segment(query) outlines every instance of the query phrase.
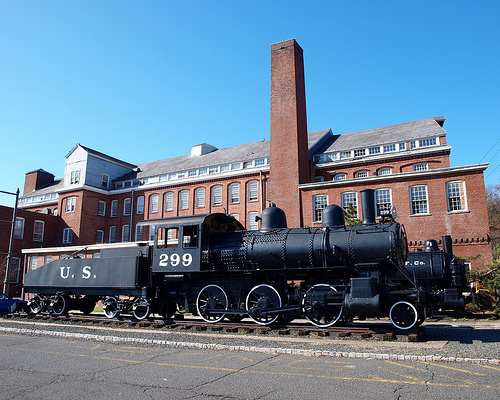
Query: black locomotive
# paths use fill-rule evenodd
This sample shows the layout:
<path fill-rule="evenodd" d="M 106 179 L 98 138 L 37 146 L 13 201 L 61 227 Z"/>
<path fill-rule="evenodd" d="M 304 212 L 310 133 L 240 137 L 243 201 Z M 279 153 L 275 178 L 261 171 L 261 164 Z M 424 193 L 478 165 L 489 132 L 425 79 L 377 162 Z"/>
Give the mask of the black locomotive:
<path fill-rule="evenodd" d="M 24 286 L 25 293 L 36 293 L 29 303 L 33 313 L 47 309 L 56 314 L 66 313 L 68 309 L 79 309 L 89 314 L 100 299 L 105 313 L 110 319 L 121 313 L 131 312 L 137 319 L 145 319 L 152 311 L 170 319 L 177 311 L 197 314 L 207 322 L 216 323 L 225 318 L 235 322 L 247 317 L 259 324 L 267 325 L 279 320 L 285 321 L 304 317 L 317 327 L 328 327 L 341 322 L 349 322 L 354 317 L 388 317 L 397 328 L 408 329 L 419 325 L 437 307 L 463 307 L 462 287 L 464 274 L 459 264 L 452 260 L 451 245 L 445 253 L 434 244 L 416 256 L 427 255 L 432 259 L 429 263 L 413 261 L 413 252 L 409 256 L 405 229 L 389 214 L 376 223 L 373 189 L 360 192 L 364 219 L 362 225 L 346 226 L 342 208 L 333 204 L 323 209 L 322 228 L 287 228 L 285 212 L 274 206 L 262 211 L 260 230 L 248 231 L 233 217 L 219 213 L 142 221 L 154 231 L 154 243 L 135 243 L 127 248 L 101 250 L 100 258 L 75 258 L 56 260 L 25 275 Z"/>

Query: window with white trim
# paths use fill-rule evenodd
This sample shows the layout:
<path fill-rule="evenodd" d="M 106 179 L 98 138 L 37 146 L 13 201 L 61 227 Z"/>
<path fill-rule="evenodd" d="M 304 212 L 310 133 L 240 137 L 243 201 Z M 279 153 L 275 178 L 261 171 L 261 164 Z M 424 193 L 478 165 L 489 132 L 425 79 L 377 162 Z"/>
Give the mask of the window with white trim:
<path fill-rule="evenodd" d="M 127 224 L 126 224 L 122 226 L 122 242 L 129 242 L 130 236 L 130 226 Z"/>
<path fill-rule="evenodd" d="M 101 186 L 105 188 L 108 188 L 109 182 L 109 175 L 106 174 L 102 174 Z"/>
<path fill-rule="evenodd" d="M 157 213 L 158 211 L 158 194 L 152 194 L 150 198 L 150 213 Z"/>
<path fill-rule="evenodd" d="M 365 156 L 366 154 L 366 149 L 356 149 L 358 150 L 354 150 L 354 157 L 358 157 Z"/>
<path fill-rule="evenodd" d="M 143 226 L 141 225 L 136 225 L 135 237 L 135 241 L 142 241 L 143 239 Z"/>
<path fill-rule="evenodd" d="M 16 217 L 15 223 L 14 226 L 14 239 L 23 239 L 24 233 L 25 219 L 22 217 Z"/>
<path fill-rule="evenodd" d="M 166 192 L 164 196 L 164 203 L 165 211 L 172 211 L 173 209 L 173 192 Z"/>
<path fill-rule="evenodd" d="M 259 181 L 255 180 L 248 182 L 248 201 L 250 202 L 259 200 Z"/>
<path fill-rule="evenodd" d="M 102 201 L 99 201 L 98 204 L 98 211 L 97 215 L 100 216 L 105 216 L 106 202 Z"/>
<path fill-rule="evenodd" d="M 340 181 L 345 180 L 347 179 L 347 175 L 344 173 L 337 173 L 339 174 L 335 174 L 334 179 L 336 181 Z"/>
<path fill-rule="evenodd" d="M 391 190 L 387 188 L 382 188 L 384 189 L 375 189 L 375 194 L 376 216 L 380 217 L 382 211 L 389 210 L 392 206 L 392 201 Z"/>
<path fill-rule="evenodd" d="M 112 200 L 111 204 L 111 208 L 110 217 L 117 217 L 118 213 L 118 200 Z"/>
<path fill-rule="evenodd" d="M 463 211 L 467 210 L 466 198 L 465 191 L 465 181 L 454 181 L 446 183 L 446 187 L 448 203 L 448 212 L 459 211 Z"/>
<path fill-rule="evenodd" d="M 38 261 L 38 257 L 36 256 L 32 256 L 30 257 L 29 266 L 29 271 L 32 271 L 36 269 L 37 267 Z"/>
<path fill-rule="evenodd" d="M 405 150 L 406 150 L 406 142 L 401 142 L 403 143 L 399 143 L 399 149 L 400 151 Z"/>
<path fill-rule="evenodd" d="M 378 175 L 382 176 L 385 175 L 391 175 L 392 173 L 392 168 L 390 167 L 382 167 L 384 168 L 380 168 L 378 172 Z"/>
<path fill-rule="evenodd" d="M 222 205 L 222 186 L 220 185 L 216 185 L 218 186 L 214 186 L 212 190 L 212 205 L 214 206 L 218 206 Z"/>
<path fill-rule="evenodd" d="M 427 186 L 423 185 L 419 185 L 410 187 L 410 191 L 411 215 L 428 214 L 429 210 L 428 209 Z"/>
<path fill-rule="evenodd" d="M 205 188 L 203 187 L 199 188 L 197 188 L 195 193 L 196 199 L 196 208 L 203 208 L 205 205 Z"/>
<path fill-rule="evenodd" d="M 62 243 L 64 244 L 68 244 L 72 243 L 72 240 L 73 232 L 72 228 L 65 228 L 63 231 L 63 238 Z"/>
<path fill-rule="evenodd" d="M 384 153 L 389 152 L 395 152 L 396 150 L 396 144 L 392 144 L 388 145 L 384 145 L 383 148 Z"/>
<path fill-rule="evenodd" d="M 116 241 L 116 226 L 111 226 L 109 232 L 109 243 L 115 243 Z"/>
<path fill-rule="evenodd" d="M 424 171 L 428 170 L 428 163 L 426 162 L 421 162 L 423 163 L 419 163 L 413 164 L 413 171 L 417 172 L 420 171 Z"/>
<path fill-rule="evenodd" d="M 185 210 L 189 208 L 189 191 L 187 190 L 183 190 L 180 192 L 179 205 L 180 210 Z"/>
<path fill-rule="evenodd" d="M 419 147 L 423 147 L 434 146 L 438 143 L 437 142 L 436 138 L 429 138 L 427 139 L 423 139 L 419 140 Z"/>
<path fill-rule="evenodd" d="M 369 171 L 365 170 L 361 171 L 358 171 L 356 174 L 356 178 L 364 178 L 368 177 L 369 173 Z"/>
<path fill-rule="evenodd" d="M 44 233 L 44 227 L 45 223 L 44 221 L 36 220 L 35 219 L 34 224 L 33 241 L 41 242 L 43 241 Z"/>
<path fill-rule="evenodd" d="M 102 230 L 97 230 L 96 233 L 96 242 L 97 244 L 104 243 L 104 231 Z"/>
<path fill-rule="evenodd" d="M 230 192 L 230 204 L 235 204 L 239 203 L 240 197 L 240 187 L 239 183 L 233 183 L 229 186 Z"/>
<path fill-rule="evenodd" d="M 137 199 L 137 207 L 136 211 L 137 215 L 142 215 L 144 214 L 144 210 L 145 198 L 144 196 L 138 196 Z"/>
<path fill-rule="evenodd" d="M 131 211 L 132 199 L 130 198 L 126 198 L 125 197 L 124 202 L 123 216 L 129 216 L 131 215 Z"/>
<path fill-rule="evenodd" d="M 369 150 L 369 154 L 372 155 L 376 154 L 380 154 L 381 152 L 380 146 L 376 146 L 378 147 L 372 147 L 367 150 Z"/>
<path fill-rule="evenodd" d="M 75 211 L 76 199 L 76 197 L 74 196 L 72 197 L 68 197 L 66 200 L 66 205 L 65 212 L 67 213 L 71 213 Z"/>
<path fill-rule="evenodd" d="M 258 230 L 258 222 L 256 216 L 257 218 L 258 214 L 257 212 L 249 212 L 248 215 L 248 224 L 249 230 Z"/>
<path fill-rule="evenodd" d="M 358 215 L 357 200 L 357 193 L 355 192 L 345 192 L 341 194 L 341 202 L 343 210 L 346 212 L 352 203 L 352 207 L 356 210 L 356 216 Z"/>
<path fill-rule="evenodd" d="M 74 170 L 76 171 L 71 171 L 70 176 L 70 184 L 76 184 L 80 182 L 80 170 Z"/>
<path fill-rule="evenodd" d="M 49 263 L 52 262 L 52 255 L 48 255 L 44 257 L 44 265 Z"/>
<path fill-rule="evenodd" d="M 313 222 L 318 222 L 316 223 L 322 222 L 322 214 L 323 210 L 328 204 L 328 196 L 323 194 L 321 195 L 317 195 L 313 196 Z"/>

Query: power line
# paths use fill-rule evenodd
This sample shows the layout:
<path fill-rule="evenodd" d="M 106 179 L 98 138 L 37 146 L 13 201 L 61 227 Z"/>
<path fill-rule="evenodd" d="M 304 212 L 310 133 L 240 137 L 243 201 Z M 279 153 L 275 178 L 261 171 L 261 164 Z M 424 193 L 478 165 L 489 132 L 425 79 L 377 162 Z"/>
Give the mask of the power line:
<path fill-rule="evenodd" d="M 481 159 L 480 161 L 479 159 L 479 163 L 481 163 L 481 162 L 493 149 L 500 140 L 500 136 L 495 143 Z M 495 152 L 495 154 L 492 158 L 498 153 L 498 150 L 496 154 Z"/>

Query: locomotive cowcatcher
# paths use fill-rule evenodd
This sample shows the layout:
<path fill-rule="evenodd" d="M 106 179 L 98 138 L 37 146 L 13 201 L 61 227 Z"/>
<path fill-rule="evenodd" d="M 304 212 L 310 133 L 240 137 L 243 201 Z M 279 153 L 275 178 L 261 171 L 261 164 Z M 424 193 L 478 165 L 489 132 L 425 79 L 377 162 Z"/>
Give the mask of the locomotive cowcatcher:
<path fill-rule="evenodd" d="M 79 309 L 87 314 L 92 312 L 97 301 L 101 300 L 106 317 L 112 318 L 121 313 L 131 313 L 138 319 L 147 318 L 152 311 L 170 319 L 178 311 L 196 314 L 208 322 L 216 323 L 226 318 L 234 322 L 248 318 L 261 325 L 303 317 L 318 327 L 329 327 L 335 324 L 349 322 L 355 317 L 389 317 L 393 325 L 404 331 L 417 326 L 438 307 L 463 308 L 463 268 L 451 257 L 451 239 L 446 253 L 433 245 L 420 253 L 430 256 L 433 262 L 412 262 L 413 252 L 407 267 L 408 247 L 404 227 L 395 221 L 393 213 L 388 212 L 377 222 L 375 216 L 374 191 L 368 189 L 361 192 L 364 221 L 359 225 L 346 226 L 342 208 L 333 204 L 323 209 L 322 228 L 287 228 L 285 212 L 276 207 L 265 208 L 261 216 L 261 229 L 248 231 L 232 216 L 218 213 L 141 221 L 140 225 L 148 225 L 154 234 L 154 241 L 131 243 L 130 247 L 101 250 L 99 258 L 72 258 L 55 260 L 26 274 L 24 282 L 25 293 L 35 293 L 29 304 L 33 312 L 47 310 L 60 315 L 71 309 Z"/>

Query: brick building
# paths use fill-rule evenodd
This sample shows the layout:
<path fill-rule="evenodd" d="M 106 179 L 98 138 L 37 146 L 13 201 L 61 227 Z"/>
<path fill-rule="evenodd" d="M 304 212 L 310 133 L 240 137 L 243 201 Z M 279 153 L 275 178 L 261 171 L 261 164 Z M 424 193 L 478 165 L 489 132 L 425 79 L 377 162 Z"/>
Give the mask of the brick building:
<path fill-rule="evenodd" d="M 377 216 L 381 209 L 395 207 L 400 221 L 406 226 L 411 247 L 420 247 L 426 239 L 434 238 L 440 241 L 442 235 L 451 235 L 455 243 L 454 252 L 461 256 L 481 256 L 472 262 L 475 268 L 491 261 L 492 257 L 483 173 L 488 164 L 450 167 L 449 157 L 451 148 L 447 143 L 443 117 L 431 118 L 358 132 L 335 134 L 329 129 L 307 133 L 303 51 L 294 39 L 271 45 L 271 117 L 270 140 L 219 149 L 205 143 L 191 147 L 191 154 L 135 165 L 78 144 L 67 154 L 64 177 L 59 179 L 41 169 L 27 174 L 24 192 L 19 204 L 19 208 L 55 214 L 60 221 L 56 238 L 57 246 L 84 246 L 96 244 L 148 240 L 150 234 L 136 225 L 143 219 L 221 212 L 235 215 L 248 229 L 257 229 L 255 218 L 268 204 L 273 203 L 285 210 L 289 226 L 320 226 L 322 210 L 327 204 L 338 204 L 345 208 L 351 204 L 358 211 L 359 192 L 366 188 L 376 189 Z M 360 206 L 358 217 L 363 218 Z"/>

